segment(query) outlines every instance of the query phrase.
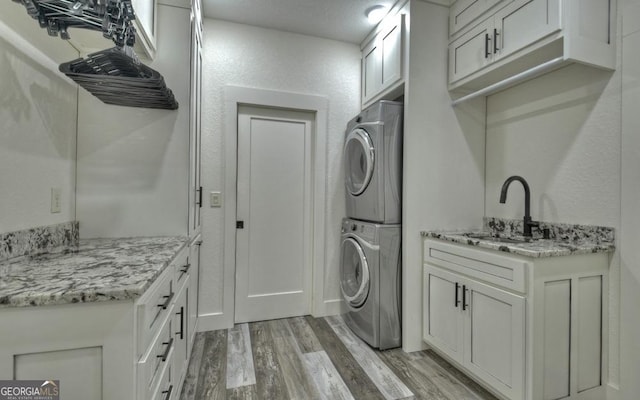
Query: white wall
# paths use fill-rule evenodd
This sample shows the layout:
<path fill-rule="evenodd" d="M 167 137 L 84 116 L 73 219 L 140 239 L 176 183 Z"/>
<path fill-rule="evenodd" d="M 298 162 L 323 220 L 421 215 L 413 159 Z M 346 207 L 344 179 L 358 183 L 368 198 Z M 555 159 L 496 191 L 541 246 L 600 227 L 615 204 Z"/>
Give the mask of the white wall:
<path fill-rule="evenodd" d="M 187 235 L 189 144 L 190 53 L 190 15 L 187 9 L 158 4 L 158 30 L 156 58 L 152 61 L 141 59 L 144 63 L 160 72 L 179 103 L 179 110 L 162 110 L 106 105 L 84 89 L 80 89 L 78 112 L 78 135 L 77 218 L 80 222 L 80 238 L 176 235 Z M 110 43 L 105 40 L 105 49 Z"/>
<path fill-rule="evenodd" d="M 403 348 L 406 352 L 422 349 L 422 241 L 420 230 L 448 230 L 478 228 L 482 225 L 484 190 L 484 99 L 467 103 L 455 109 L 451 107 L 451 96 L 447 89 L 447 64 L 448 8 L 419 1 L 411 1 L 408 27 L 410 34 L 409 76 L 405 91 L 404 159 L 403 204 Z"/>
<path fill-rule="evenodd" d="M 342 156 L 343 136 L 347 121 L 359 112 L 360 74 L 360 52 L 357 45 L 210 19 L 205 19 L 204 28 L 203 105 L 203 129 L 202 172 L 204 192 L 223 189 L 224 185 L 224 108 L 223 87 L 230 85 L 325 96 L 329 101 L 328 122 L 326 198 L 315 199 L 325 204 L 326 247 L 325 252 L 326 269 L 324 293 L 313 293 L 327 301 L 341 299 L 338 280 L 340 220 L 344 215 L 344 202 Z M 209 208 L 206 200 L 203 212 L 203 241 L 201 263 L 201 285 L 199 311 L 203 318 L 200 326 L 209 329 L 215 328 L 225 314 L 233 313 L 233 304 L 223 304 L 224 292 L 235 288 L 223 286 L 224 208 Z"/>
<path fill-rule="evenodd" d="M 533 220 L 608 226 L 615 228 L 620 236 L 620 101 L 621 72 L 614 73 L 578 65 L 572 65 L 488 97 L 487 102 L 486 197 L 485 216 L 522 219 L 524 212 L 524 193 L 520 183 L 513 183 L 509 189 L 506 204 L 499 204 L 500 189 L 505 179 L 512 175 L 522 175 L 531 187 L 531 212 Z M 609 330 L 610 355 L 609 374 L 612 385 L 617 386 L 619 379 L 619 288 L 620 278 L 619 255 L 615 252 L 610 261 Z"/>
<path fill-rule="evenodd" d="M 621 399 L 628 400 L 637 399 L 640 392 L 640 309 L 640 224 L 640 212 L 638 206 L 640 202 L 640 54 L 640 5 L 638 1 L 624 0 L 618 2 L 622 16 L 622 172 L 622 190 L 620 244 L 620 307 L 620 377 Z"/>
<path fill-rule="evenodd" d="M 75 220 L 75 167 L 77 90 L 75 85 L 57 70 L 57 64 L 77 58 L 78 53 L 64 41 L 56 37 L 49 37 L 44 29 L 40 28 L 37 21 L 29 17 L 24 6 L 13 1 L 0 2 L 0 172 L 0 233 Z M 61 188 L 62 213 L 50 214 L 51 187 Z"/>

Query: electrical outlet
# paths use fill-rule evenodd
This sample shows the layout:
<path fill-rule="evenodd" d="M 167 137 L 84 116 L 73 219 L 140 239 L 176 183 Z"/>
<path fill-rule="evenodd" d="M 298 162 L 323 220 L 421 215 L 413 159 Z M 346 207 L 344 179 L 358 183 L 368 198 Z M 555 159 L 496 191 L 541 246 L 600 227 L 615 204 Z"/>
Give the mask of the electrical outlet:
<path fill-rule="evenodd" d="M 222 205 L 222 199 L 221 192 L 210 192 L 210 207 L 221 207 Z"/>
<path fill-rule="evenodd" d="M 51 210 L 50 208 L 51 213 L 60 213 L 61 211 L 61 189 L 59 188 L 51 188 Z"/>

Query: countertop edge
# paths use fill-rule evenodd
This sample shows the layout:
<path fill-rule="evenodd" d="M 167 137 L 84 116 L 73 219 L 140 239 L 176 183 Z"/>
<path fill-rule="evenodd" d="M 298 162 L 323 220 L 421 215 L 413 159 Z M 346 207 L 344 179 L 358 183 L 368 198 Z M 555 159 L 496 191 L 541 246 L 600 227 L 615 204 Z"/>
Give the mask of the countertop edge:
<path fill-rule="evenodd" d="M 421 236 L 425 238 L 441 240 L 453 243 L 511 254 L 534 258 L 541 258 L 589 254 L 606 253 L 610 253 L 616 250 L 614 243 L 583 243 L 579 244 L 571 243 L 556 243 L 552 248 L 543 250 L 523 248 L 521 244 L 516 244 L 500 242 L 494 242 L 487 240 L 478 239 L 462 236 L 463 232 L 420 231 Z"/>

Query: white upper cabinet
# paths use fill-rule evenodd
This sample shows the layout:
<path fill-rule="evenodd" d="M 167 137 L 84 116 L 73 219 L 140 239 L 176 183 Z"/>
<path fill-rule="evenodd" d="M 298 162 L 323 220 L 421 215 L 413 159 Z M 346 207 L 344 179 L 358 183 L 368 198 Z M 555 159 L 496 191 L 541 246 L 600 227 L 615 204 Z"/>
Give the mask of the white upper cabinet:
<path fill-rule="evenodd" d="M 513 1 L 514 0 L 458 0 L 451 5 L 449 19 L 449 32 L 451 36 L 467 26 L 472 22 L 476 20 L 485 13 L 487 13 L 493 6 L 498 5 L 498 7 L 505 5 Z"/>
<path fill-rule="evenodd" d="M 611 38 L 614 31 L 613 3 L 606 1 L 562 0 L 486 0 L 482 1 L 458 0 L 450 9 L 449 88 L 479 89 L 556 58 L 561 58 L 564 63 L 578 62 L 606 69 L 615 69 L 615 45 Z"/>
<path fill-rule="evenodd" d="M 135 48 L 138 53 L 142 52 L 142 53 L 152 60 L 155 56 L 156 50 L 157 10 L 157 0 L 132 0 L 132 4 L 136 15 L 136 20 L 134 20 L 134 25 L 136 29 L 136 41 Z"/>
<path fill-rule="evenodd" d="M 401 13 L 391 17 L 387 17 L 381 24 L 382 28 L 375 37 L 364 46 L 362 52 L 362 99 L 363 107 L 391 92 L 403 83 L 403 45 L 404 17 Z"/>

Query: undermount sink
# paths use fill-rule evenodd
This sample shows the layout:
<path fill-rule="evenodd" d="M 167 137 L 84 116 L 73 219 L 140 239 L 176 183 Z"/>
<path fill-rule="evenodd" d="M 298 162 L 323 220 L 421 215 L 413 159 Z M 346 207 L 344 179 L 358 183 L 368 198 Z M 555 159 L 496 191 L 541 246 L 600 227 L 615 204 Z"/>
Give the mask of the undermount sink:
<path fill-rule="evenodd" d="M 473 239 L 485 240 L 489 241 L 507 243 L 526 243 L 534 241 L 536 239 L 530 238 L 518 238 L 510 237 L 512 238 L 494 236 L 490 234 L 486 233 L 472 233 L 464 235 Z"/>

